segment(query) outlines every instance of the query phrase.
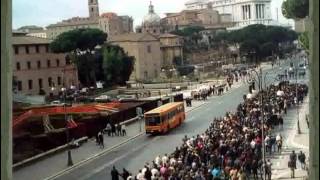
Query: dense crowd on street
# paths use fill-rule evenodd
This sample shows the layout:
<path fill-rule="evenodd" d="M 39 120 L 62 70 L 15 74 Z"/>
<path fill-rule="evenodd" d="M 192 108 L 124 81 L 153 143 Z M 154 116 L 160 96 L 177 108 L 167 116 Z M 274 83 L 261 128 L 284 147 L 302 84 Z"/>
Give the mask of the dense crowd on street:
<path fill-rule="evenodd" d="M 281 152 L 282 140 L 281 134 L 273 135 L 270 131 L 279 125 L 280 130 L 283 123 L 282 116 L 287 113 L 287 108 L 293 107 L 302 102 L 308 91 L 307 85 L 301 84 L 295 85 L 288 82 L 282 82 L 277 85 L 271 85 L 265 90 L 258 93 L 255 97 L 245 98 L 243 102 L 239 104 L 235 112 L 227 112 L 224 117 L 215 118 L 205 132 L 191 137 L 184 136 L 181 147 L 176 147 L 175 151 L 171 154 L 159 155 L 150 163 L 146 163 L 144 167 L 135 175 L 130 174 L 125 168 L 121 174 L 115 167 L 111 172 L 112 180 L 116 180 L 121 177 L 126 180 L 131 180 L 135 179 L 142 180 L 204 180 L 227 179 L 235 180 L 258 179 L 262 177 L 263 171 L 265 172 L 267 179 L 271 179 L 271 171 L 272 165 L 269 159 L 263 163 L 262 154 L 262 138 L 264 138 L 266 153 L 272 153 Z M 262 137 L 262 124 L 264 129 L 264 137 Z M 263 98 L 263 103 L 260 102 L 260 94 Z M 298 90 L 298 96 L 296 99 L 296 90 Z M 277 93 L 280 91 L 284 92 L 281 94 Z M 262 118 L 264 123 L 261 124 Z"/>

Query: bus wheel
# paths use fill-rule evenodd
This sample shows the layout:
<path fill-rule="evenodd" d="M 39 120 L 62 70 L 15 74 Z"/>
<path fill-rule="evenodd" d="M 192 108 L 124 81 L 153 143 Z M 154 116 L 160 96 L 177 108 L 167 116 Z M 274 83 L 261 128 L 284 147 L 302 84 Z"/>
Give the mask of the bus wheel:
<path fill-rule="evenodd" d="M 181 125 L 182 121 L 181 122 L 181 118 L 179 118 L 179 125 Z"/>
<path fill-rule="evenodd" d="M 165 132 L 169 132 L 170 128 L 169 124 L 167 127 L 167 131 Z"/>

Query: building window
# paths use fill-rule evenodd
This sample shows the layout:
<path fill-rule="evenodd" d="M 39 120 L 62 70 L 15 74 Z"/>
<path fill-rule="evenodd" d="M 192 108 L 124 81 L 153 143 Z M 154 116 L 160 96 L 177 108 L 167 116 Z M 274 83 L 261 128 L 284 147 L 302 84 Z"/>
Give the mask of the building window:
<path fill-rule="evenodd" d="M 16 70 L 20 70 L 21 69 L 20 64 L 18 61 L 16 64 Z"/>
<path fill-rule="evenodd" d="M 40 77 L 38 80 L 39 88 L 42 89 L 43 87 L 43 81 Z"/>
<path fill-rule="evenodd" d="M 58 85 L 61 85 L 61 77 L 57 77 L 57 81 Z"/>
<path fill-rule="evenodd" d="M 151 53 L 151 46 L 149 45 L 148 44 L 147 49 L 148 53 Z"/>
<path fill-rule="evenodd" d="M 22 91 L 22 81 L 18 81 L 17 83 L 18 91 Z"/>
<path fill-rule="evenodd" d="M 25 46 L 25 50 L 28 55 L 29 53 L 29 46 Z"/>
<path fill-rule="evenodd" d="M 33 89 L 33 81 L 32 80 L 28 80 L 28 88 L 29 90 Z"/>
<path fill-rule="evenodd" d="M 37 45 L 35 46 L 36 50 L 36 53 L 39 53 L 39 46 Z"/>
<path fill-rule="evenodd" d="M 27 63 L 27 69 L 31 69 L 31 62 L 29 60 Z"/>
<path fill-rule="evenodd" d="M 15 46 L 14 48 L 15 52 L 15 54 L 19 54 L 19 47 Z"/>
<path fill-rule="evenodd" d="M 49 60 L 47 60 L 47 67 L 50 68 L 51 66 L 51 61 Z"/>
<path fill-rule="evenodd" d="M 71 60 L 69 56 L 68 55 L 65 57 L 66 65 L 70 65 L 71 64 Z"/>
<path fill-rule="evenodd" d="M 44 46 L 46 47 L 46 51 L 48 54 L 49 50 L 49 45 Z"/>
<path fill-rule="evenodd" d="M 37 68 L 40 69 L 41 67 L 41 61 L 37 61 Z"/>
<path fill-rule="evenodd" d="M 60 65 L 60 60 L 58 59 L 56 59 L 56 66 L 59 67 Z"/>
<path fill-rule="evenodd" d="M 49 87 L 52 87 L 53 83 L 52 82 L 52 78 L 50 76 L 48 79 L 48 83 Z"/>

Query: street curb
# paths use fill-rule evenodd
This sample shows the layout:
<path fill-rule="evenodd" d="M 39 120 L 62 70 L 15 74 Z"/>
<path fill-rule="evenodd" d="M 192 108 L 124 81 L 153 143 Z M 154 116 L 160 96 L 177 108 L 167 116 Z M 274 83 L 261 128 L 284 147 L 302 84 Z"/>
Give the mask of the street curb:
<path fill-rule="evenodd" d="M 53 175 L 46 178 L 44 178 L 44 180 L 48 180 L 55 179 L 63 175 L 64 174 L 73 170 L 80 167 L 85 164 L 91 161 L 96 159 L 101 156 L 106 154 L 115 149 L 121 146 L 138 137 L 144 134 L 144 132 L 142 132 L 122 142 L 107 149 L 101 152 L 79 162 L 72 166 Z"/>
<path fill-rule="evenodd" d="M 65 145 L 60 146 L 45 152 L 29 158 L 14 164 L 13 163 L 12 169 L 15 170 L 19 169 L 33 162 L 38 161 L 46 157 L 51 156 L 57 153 L 66 150 L 68 146 L 68 144 L 63 144 Z M 80 138 L 74 141 L 81 144 L 87 141 L 88 139 L 88 137 L 86 136 L 81 138 Z"/>

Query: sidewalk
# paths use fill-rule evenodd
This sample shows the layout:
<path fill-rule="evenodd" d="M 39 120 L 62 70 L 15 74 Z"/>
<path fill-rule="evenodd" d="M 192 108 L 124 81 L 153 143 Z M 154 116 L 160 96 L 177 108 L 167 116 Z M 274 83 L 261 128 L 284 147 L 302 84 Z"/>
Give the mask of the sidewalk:
<path fill-rule="evenodd" d="M 308 114 L 309 108 L 309 102 L 307 97 L 304 102 L 299 108 L 299 120 L 300 124 L 301 134 L 298 134 L 297 127 L 297 120 L 298 118 L 296 109 L 292 109 L 288 111 L 288 115 L 284 117 L 284 131 L 280 132 L 284 138 L 284 141 L 282 153 L 280 154 L 275 153 L 275 154 L 266 158 L 270 158 L 273 164 L 272 169 L 273 169 L 272 174 L 272 179 L 290 179 L 290 170 L 288 167 L 289 156 L 293 149 L 297 155 L 301 151 L 305 152 L 307 165 L 308 165 L 309 149 L 309 130 L 305 119 L 305 115 Z M 295 171 L 295 179 L 299 179 L 303 180 L 307 176 L 307 172 L 301 169 L 301 165 L 297 159 L 297 168 Z M 278 131 L 273 133 L 278 133 Z"/>

